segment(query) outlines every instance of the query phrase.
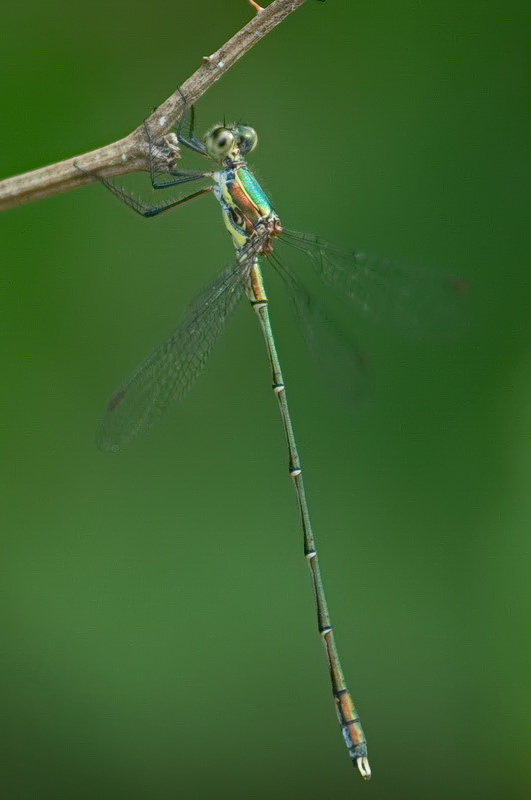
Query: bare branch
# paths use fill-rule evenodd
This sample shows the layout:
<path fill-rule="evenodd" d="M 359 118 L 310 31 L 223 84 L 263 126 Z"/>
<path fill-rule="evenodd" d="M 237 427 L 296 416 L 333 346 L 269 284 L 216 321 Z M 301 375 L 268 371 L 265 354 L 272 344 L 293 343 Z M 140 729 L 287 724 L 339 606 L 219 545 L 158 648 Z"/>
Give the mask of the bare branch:
<path fill-rule="evenodd" d="M 74 165 L 78 161 L 86 170 L 110 177 L 149 169 L 149 149 L 145 133 L 146 122 L 152 135 L 151 147 L 155 147 L 157 165 L 161 172 L 171 170 L 178 156 L 176 148 L 169 145 L 166 135 L 179 119 L 183 109 L 183 100 L 178 89 L 158 107 L 151 115 L 126 137 L 103 147 L 30 172 L 0 181 L 0 210 L 5 209 L 75 188 L 96 180 L 89 175 L 81 173 Z M 193 103 L 237 61 L 253 46 L 307 0 L 275 0 L 266 9 L 257 10 L 257 4 L 249 1 L 257 11 L 253 19 L 215 52 L 203 58 L 203 65 L 180 87 L 189 103 Z"/>

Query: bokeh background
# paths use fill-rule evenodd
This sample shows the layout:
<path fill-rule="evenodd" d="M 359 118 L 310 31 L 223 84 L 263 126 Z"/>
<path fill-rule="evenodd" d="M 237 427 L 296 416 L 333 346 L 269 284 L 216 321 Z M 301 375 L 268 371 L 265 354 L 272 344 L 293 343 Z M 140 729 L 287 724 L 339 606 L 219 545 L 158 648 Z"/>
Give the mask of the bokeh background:
<path fill-rule="evenodd" d="M 244 302 L 191 394 L 160 426 L 118 457 L 97 451 L 94 429 L 106 398 L 122 379 L 175 325 L 189 298 L 231 257 L 231 248 L 212 198 L 147 222 L 133 215 L 97 185 L 6 212 L 0 216 L 2 384 L 0 795 L 7 800 L 94 798 L 402 798 L 406 799 L 530 797 L 531 362 L 527 184 L 525 3 L 310 0 L 214 85 L 197 107 L 200 130 L 223 117 L 245 118 L 261 135 L 253 164 L 286 224 L 342 243 L 459 273 L 469 284 L 467 327 L 452 337 L 412 341 L 356 317 L 332 297 L 330 310 L 346 321 L 370 363 L 370 396 L 358 407 L 348 407 L 323 386 L 280 292 L 272 287 L 273 311 L 331 608 L 345 669 L 366 729 L 374 778 L 365 786 L 351 767 L 337 727 L 313 611 L 281 429 L 258 326 Z M 29 2 L 2 7 L 0 165 L 6 177 L 100 146 L 128 132 L 252 15 L 244 0 L 160 0 L 154 7 L 132 0 Z M 143 176 L 129 185 L 148 188 Z"/>

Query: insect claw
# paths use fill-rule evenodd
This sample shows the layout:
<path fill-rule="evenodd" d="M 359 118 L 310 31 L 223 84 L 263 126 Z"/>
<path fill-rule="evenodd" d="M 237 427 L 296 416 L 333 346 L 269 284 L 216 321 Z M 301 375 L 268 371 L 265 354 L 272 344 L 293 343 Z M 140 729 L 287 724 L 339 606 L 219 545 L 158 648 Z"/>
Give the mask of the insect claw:
<path fill-rule="evenodd" d="M 257 3 L 253 1 L 255 0 L 248 0 L 250 5 L 254 8 L 257 14 L 262 11 L 265 10 Z"/>

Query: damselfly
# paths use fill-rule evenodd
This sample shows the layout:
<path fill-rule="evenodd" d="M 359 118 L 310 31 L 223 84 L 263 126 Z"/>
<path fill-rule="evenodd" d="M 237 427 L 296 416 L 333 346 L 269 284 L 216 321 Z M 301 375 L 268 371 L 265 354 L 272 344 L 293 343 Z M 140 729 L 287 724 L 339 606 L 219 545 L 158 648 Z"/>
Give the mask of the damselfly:
<path fill-rule="evenodd" d="M 210 171 L 175 171 L 160 184 L 152 171 L 153 188 L 166 188 L 178 184 L 206 180 L 207 186 L 152 208 L 115 184 L 97 175 L 113 194 L 142 216 L 151 217 L 211 191 L 220 204 L 223 220 L 232 238 L 236 253 L 234 261 L 203 288 L 189 305 L 181 321 L 169 338 L 145 360 L 110 398 L 97 437 L 101 449 L 117 451 L 160 418 L 172 402 L 184 396 L 205 365 L 208 356 L 225 323 L 243 295 L 247 295 L 261 325 L 271 369 L 273 390 L 277 398 L 287 442 L 289 473 L 295 489 L 303 535 L 304 553 L 312 577 L 318 628 L 326 653 L 331 685 L 342 734 L 350 756 L 364 778 L 371 777 L 364 732 L 343 675 L 322 582 L 303 481 L 302 472 L 287 401 L 285 387 L 272 330 L 261 268 L 264 258 L 282 275 L 310 346 L 317 351 L 325 344 L 334 346 L 322 324 L 322 312 L 301 283 L 273 251 L 273 245 L 282 241 L 305 254 L 321 278 L 354 303 L 358 309 L 413 329 L 427 321 L 444 320 L 453 313 L 459 283 L 420 269 L 414 273 L 388 260 L 369 257 L 360 252 L 342 249 L 317 237 L 284 229 L 270 202 L 246 163 L 246 156 L 257 146 L 256 130 L 244 124 L 216 124 L 201 141 L 195 137 L 193 107 L 182 115 L 176 134 L 177 143 L 215 162 L 218 168 Z M 359 363 L 356 352 L 343 358 L 342 371 L 352 373 L 354 384 Z M 168 143 L 175 148 L 175 139 Z"/>

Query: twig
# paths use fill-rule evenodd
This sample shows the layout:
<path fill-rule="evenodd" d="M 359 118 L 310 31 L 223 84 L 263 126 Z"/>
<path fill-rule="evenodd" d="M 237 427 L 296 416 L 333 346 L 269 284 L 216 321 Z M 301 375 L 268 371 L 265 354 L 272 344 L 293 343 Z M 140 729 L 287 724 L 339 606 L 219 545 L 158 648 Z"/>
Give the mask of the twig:
<path fill-rule="evenodd" d="M 178 157 L 177 149 L 168 142 L 167 134 L 179 118 L 183 109 L 183 100 L 178 89 L 154 111 L 148 119 L 124 138 L 100 148 L 33 171 L 0 181 L 0 210 L 50 196 L 91 182 L 96 179 L 79 171 L 73 163 L 79 161 L 84 169 L 108 177 L 150 169 L 150 150 L 146 141 L 145 124 L 149 127 L 151 139 L 151 150 L 155 149 L 158 169 L 162 172 L 171 170 Z M 239 59 L 253 46 L 307 0 L 275 0 L 267 8 L 258 10 L 256 3 L 251 3 L 257 12 L 253 19 L 220 48 L 209 56 L 204 57 L 202 66 L 189 78 L 180 87 L 188 102 L 193 103 Z"/>

